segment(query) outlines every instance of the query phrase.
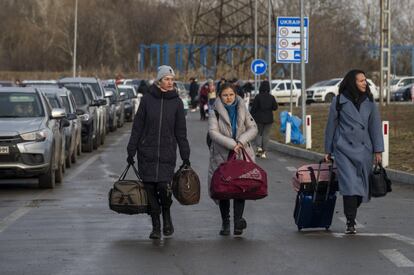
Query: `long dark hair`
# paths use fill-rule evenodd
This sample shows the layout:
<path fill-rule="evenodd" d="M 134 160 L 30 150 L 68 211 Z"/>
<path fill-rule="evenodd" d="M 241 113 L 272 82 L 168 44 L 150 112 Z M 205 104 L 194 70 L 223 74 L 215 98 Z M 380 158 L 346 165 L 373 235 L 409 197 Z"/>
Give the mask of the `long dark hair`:
<path fill-rule="evenodd" d="M 356 76 L 359 74 L 363 74 L 366 78 L 366 75 L 364 71 L 357 69 L 353 69 L 347 73 L 341 82 L 339 86 L 339 94 L 343 94 L 346 90 L 348 93 L 352 98 L 355 103 L 358 99 L 360 93 L 356 85 Z M 373 96 L 370 90 L 369 83 L 367 82 L 366 92 L 368 97 L 372 102 L 373 100 Z"/>

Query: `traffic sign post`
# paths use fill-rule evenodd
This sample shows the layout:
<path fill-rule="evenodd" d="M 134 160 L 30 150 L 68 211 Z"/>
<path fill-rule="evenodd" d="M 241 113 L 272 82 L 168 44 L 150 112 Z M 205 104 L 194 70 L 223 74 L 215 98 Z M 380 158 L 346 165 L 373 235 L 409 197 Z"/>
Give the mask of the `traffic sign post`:
<path fill-rule="evenodd" d="M 301 63 L 300 30 L 300 17 L 277 17 L 276 46 L 276 63 Z M 308 63 L 308 31 L 309 21 L 308 17 L 304 17 L 304 41 L 305 63 Z"/>
<path fill-rule="evenodd" d="M 267 64 L 264 60 L 260 59 L 256 59 L 252 61 L 251 66 L 251 70 L 253 74 L 257 75 L 261 75 L 265 73 L 267 69 Z"/>

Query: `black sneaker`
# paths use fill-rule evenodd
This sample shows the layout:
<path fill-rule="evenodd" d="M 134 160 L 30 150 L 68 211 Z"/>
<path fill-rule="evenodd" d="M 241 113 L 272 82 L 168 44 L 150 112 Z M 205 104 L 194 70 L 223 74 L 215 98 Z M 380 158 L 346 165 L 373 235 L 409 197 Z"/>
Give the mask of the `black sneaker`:
<path fill-rule="evenodd" d="M 355 225 L 352 223 L 347 223 L 346 230 L 345 229 L 345 234 L 356 234 L 357 232 L 355 228 Z"/>

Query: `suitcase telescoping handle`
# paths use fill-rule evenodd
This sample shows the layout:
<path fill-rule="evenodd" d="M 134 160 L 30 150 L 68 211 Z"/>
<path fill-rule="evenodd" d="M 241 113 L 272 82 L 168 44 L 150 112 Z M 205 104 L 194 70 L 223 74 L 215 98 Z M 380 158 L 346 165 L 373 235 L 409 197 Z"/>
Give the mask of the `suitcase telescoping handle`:
<path fill-rule="evenodd" d="M 137 168 L 133 165 L 129 164 L 127 166 L 121 175 L 120 174 L 119 180 L 124 180 L 127 174 L 130 167 L 132 167 L 138 179 L 138 180 L 142 181 L 141 180 L 139 176 L 139 174 Z"/>
<path fill-rule="evenodd" d="M 308 167 L 308 168 L 310 172 L 311 179 L 315 188 L 314 186 L 313 204 L 316 200 L 316 197 L 319 185 L 319 179 L 321 172 L 321 166 L 324 161 L 325 160 L 320 160 L 319 163 L 318 171 L 318 175 L 316 179 L 315 174 L 315 172 L 313 168 L 312 167 Z M 333 167 L 333 163 L 334 161 L 332 159 L 332 165 L 329 166 L 329 180 L 326 191 L 325 196 L 325 201 L 327 200 L 330 192 L 330 188 L 332 183 Z"/>

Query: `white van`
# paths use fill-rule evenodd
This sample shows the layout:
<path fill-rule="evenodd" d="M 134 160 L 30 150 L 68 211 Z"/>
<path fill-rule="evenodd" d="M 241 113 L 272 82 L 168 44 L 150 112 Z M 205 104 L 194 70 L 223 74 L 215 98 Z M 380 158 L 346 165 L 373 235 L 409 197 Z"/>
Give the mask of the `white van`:
<path fill-rule="evenodd" d="M 278 104 L 281 104 L 290 103 L 291 84 L 291 80 L 272 80 L 271 83 L 272 88 L 271 93 L 275 98 Z M 299 80 L 293 80 L 292 101 L 293 103 L 297 105 L 297 106 L 301 104 L 301 81 Z"/>

